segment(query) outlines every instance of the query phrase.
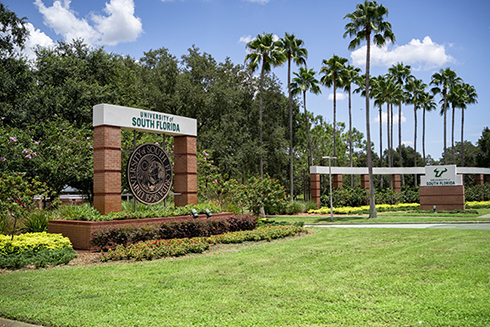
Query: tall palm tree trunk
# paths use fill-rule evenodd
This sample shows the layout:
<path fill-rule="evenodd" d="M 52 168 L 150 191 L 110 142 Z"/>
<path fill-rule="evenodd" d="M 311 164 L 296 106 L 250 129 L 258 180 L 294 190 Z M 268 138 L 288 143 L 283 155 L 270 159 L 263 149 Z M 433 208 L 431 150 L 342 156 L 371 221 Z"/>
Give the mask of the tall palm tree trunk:
<path fill-rule="evenodd" d="M 427 110 L 423 109 L 423 122 L 422 139 L 422 146 L 423 158 L 424 166 L 426 166 L 426 162 L 425 147 L 425 121 L 426 111 Z"/>
<path fill-rule="evenodd" d="M 399 155 L 400 159 L 399 160 L 400 167 L 404 168 L 403 167 L 403 163 L 402 148 L 402 143 L 401 138 L 402 140 L 401 131 L 401 125 L 402 107 L 400 102 L 399 106 L 398 125 L 398 139 Z M 402 174 L 401 177 L 402 186 L 405 186 L 405 183 L 404 174 Z"/>
<path fill-rule="evenodd" d="M 380 102 L 379 107 L 379 114 L 380 120 L 379 118 L 380 124 L 380 163 L 379 167 L 383 167 L 383 155 L 382 136 L 382 121 L 383 123 L 382 116 L 382 106 Z M 380 184 L 381 189 L 383 186 L 383 179 L 381 175 Z M 389 145 L 389 140 L 388 143 Z"/>
<path fill-rule="evenodd" d="M 447 101 L 446 92 L 445 90 L 443 91 L 444 95 L 444 136 L 444 164 L 447 165 L 447 142 L 446 138 L 447 134 Z"/>
<path fill-rule="evenodd" d="M 367 48 L 366 73 L 366 126 L 367 148 L 367 160 L 369 179 L 369 188 L 370 186 L 369 195 L 370 203 L 369 218 L 376 218 L 377 214 L 375 205 L 373 173 L 372 158 L 371 146 L 370 125 L 370 113 L 369 94 L 370 92 L 369 88 L 370 68 L 370 54 L 371 50 L 370 37 L 370 30 L 366 31 Z"/>
<path fill-rule="evenodd" d="M 349 85 L 349 87 L 349 134 L 349 151 L 350 163 L 350 167 L 353 167 L 353 155 L 352 136 L 352 119 L 351 100 L 351 89 Z M 350 180 L 351 188 L 354 188 L 354 179 L 352 174 L 350 177 Z"/>
<path fill-rule="evenodd" d="M 465 158 L 464 155 L 464 111 L 465 111 L 463 107 L 462 109 L 462 113 L 461 130 L 461 167 L 463 167 L 465 166 L 464 159 Z"/>
<path fill-rule="evenodd" d="M 337 151 L 336 129 L 337 125 L 336 127 L 336 80 L 334 77 L 333 86 L 333 99 L 334 97 L 333 103 L 334 101 L 333 110 L 333 148 L 334 164 L 336 167 L 337 163 Z"/>
<path fill-rule="evenodd" d="M 289 123 L 290 135 L 290 201 L 293 202 L 294 194 L 294 180 L 293 157 L 293 108 L 292 103 L 291 80 L 291 58 L 289 58 L 288 63 L 288 81 L 289 103 L 289 113 L 290 119 Z"/>
<path fill-rule="evenodd" d="M 454 143 L 454 138 L 455 120 L 455 108 L 453 103 L 452 108 L 452 141 L 451 139 L 452 154 L 453 164 L 456 164 L 455 152 Z"/>
<path fill-rule="evenodd" d="M 263 178 L 263 157 L 262 153 L 263 139 L 263 130 L 262 132 L 263 126 L 262 121 L 263 101 L 263 85 L 264 73 L 264 69 L 265 59 L 262 65 L 260 83 L 259 98 L 260 96 L 259 103 L 259 136 L 261 153 L 260 156 L 260 177 Z"/>
<path fill-rule="evenodd" d="M 414 106 L 414 167 L 417 167 L 417 150 L 416 152 L 417 144 L 417 109 L 415 104 Z M 414 185 L 416 188 L 417 184 L 417 174 L 414 174 Z"/>
<path fill-rule="evenodd" d="M 303 94 L 304 102 L 305 122 L 307 131 L 308 143 L 309 155 L 308 162 L 309 166 L 308 169 L 313 165 L 312 156 L 312 146 L 310 132 L 309 124 L 309 120 L 306 107 L 306 91 L 304 91 Z"/>

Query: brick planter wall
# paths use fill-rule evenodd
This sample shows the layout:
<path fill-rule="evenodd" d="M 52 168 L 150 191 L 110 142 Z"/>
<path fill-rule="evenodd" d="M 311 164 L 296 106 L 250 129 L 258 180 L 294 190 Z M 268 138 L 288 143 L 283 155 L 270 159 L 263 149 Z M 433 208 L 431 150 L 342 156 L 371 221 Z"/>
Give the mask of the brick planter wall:
<path fill-rule="evenodd" d="M 450 186 L 422 186 L 419 188 L 420 200 L 420 210 L 433 210 L 433 206 L 436 205 L 436 210 L 465 210 L 465 194 L 463 185 L 454 185 Z"/>
<path fill-rule="evenodd" d="M 207 218 L 206 215 L 199 215 L 199 217 L 195 219 L 190 215 L 184 216 L 167 217 L 159 218 L 133 219 L 125 220 L 101 221 L 85 221 L 63 220 L 53 220 L 48 223 L 48 233 L 57 233 L 69 238 L 74 249 L 79 250 L 91 250 L 91 235 L 95 232 L 104 229 L 114 227 L 133 226 L 156 225 L 172 222 L 180 222 L 190 220 L 195 220 L 200 221 L 211 220 L 219 221 L 227 219 L 235 215 L 232 213 L 227 212 L 213 214 L 211 218 Z"/>

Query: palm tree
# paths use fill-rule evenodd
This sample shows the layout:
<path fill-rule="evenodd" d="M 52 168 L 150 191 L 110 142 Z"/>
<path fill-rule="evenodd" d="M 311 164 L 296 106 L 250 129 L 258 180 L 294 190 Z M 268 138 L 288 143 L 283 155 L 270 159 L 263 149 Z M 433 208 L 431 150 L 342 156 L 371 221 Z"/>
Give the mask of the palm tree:
<path fill-rule="evenodd" d="M 434 94 L 442 94 L 443 98 L 443 104 L 442 113 L 440 113 L 444 115 L 444 164 L 447 164 L 447 139 L 446 141 L 447 129 L 446 127 L 447 123 L 447 94 L 456 83 L 459 79 L 456 75 L 456 73 L 449 68 L 441 69 L 440 71 L 433 74 L 430 84 L 436 86 L 431 89 Z"/>
<path fill-rule="evenodd" d="M 253 72 L 261 65 L 259 96 L 259 131 L 260 147 L 262 148 L 263 143 L 262 132 L 263 127 L 262 124 L 263 100 L 263 88 L 264 74 L 270 71 L 273 66 L 277 66 L 283 63 L 285 59 L 284 51 L 280 47 L 280 43 L 274 40 L 274 37 L 272 33 L 264 33 L 259 35 L 247 44 L 246 48 L 250 51 L 245 58 L 245 62 L 249 61 L 248 68 Z M 263 177 L 263 157 L 261 153 L 260 158 L 260 176 Z"/>
<path fill-rule="evenodd" d="M 353 167 L 353 156 L 352 135 L 352 113 L 351 98 L 352 92 L 351 87 L 352 83 L 355 83 L 359 78 L 360 69 L 355 67 L 351 65 L 347 65 L 344 70 L 345 79 L 344 80 L 344 90 L 348 92 L 348 96 L 349 124 L 349 151 L 350 167 Z M 354 186 L 354 182 L 353 175 L 351 175 L 351 188 L 355 187 Z"/>
<path fill-rule="evenodd" d="M 350 23 L 346 23 L 344 37 L 349 36 L 354 37 L 350 43 L 348 49 L 352 50 L 358 47 L 363 40 L 367 41 L 366 58 L 366 125 L 367 147 L 367 161 L 370 184 L 370 218 L 376 218 L 376 212 L 374 194 L 372 159 L 371 146 L 370 130 L 369 89 L 370 63 L 371 37 L 372 35 L 374 44 L 381 47 L 388 41 L 395 42 L 395 36 L 392 31 L 391 24 L 383 20 L 383 17 L 388 14 L 388 9 L 374 1 L 364 1 L 364 3 L 356 5 L 356 11 L 343 17 L 350 19 Z"/>
<path fill-rule="evenodd" d="M 424 166 L 426 165 L 425 146 L 425 125 L 426 127 L 425 120 L 426 112 L 429 111 L 435 110 L 437 106 L 435 101 L 433 95 L 427 92 L 423 92 L 421 95 L 421 107 L 423 110 L 423 121 L 422 140 L 422 144 L 423 156 Z"/>
<path fill-rule="evenodd" d="M 319 82 L 315 77 L 316 74 L 313 69 L 307 69 L 300 66 L 299 73 L 294 72 L 295 78 L 293 78 L 291 86 L 292 93 L 295 95 L 302 92 L 303 98 L 303 103 L 305 115 L 305 121 L 308 139 L 308 143 L 309 155 L 308 162 L 309 166 L 313 166 L 313 161 L 312 148 L 308 115 L 306 104 L 306 92 L 309 91 L 315 94 L 321 93 Z"/>
<path fill-rule="evenodd" d="M 411 67 L 402 63 L 397 63 L 399 64 L 394 65 L 388 69 L 390 74 L 396 79 L 396 83 L 401 86 L 406 83 L 409 78 L 411 78 Z M 398 119 L 398 145 L 400 161 L 400 167 L 403 167 L 403 162 L 402 149 L 401 145 L 402 139 L 401 121 L 402 115 L 402 108 L 403 96 L 398 103 L 399 108 Z M 402 173 L 402 185 L 405 186 L 404 176 Z"/>
<path fill-rule="evenodd" d="M 288 85 L 289 101 L 290 131 L 290 201 L 292 202 L 294 197 L 293 158 L 293 104 L 291 88 L 291 63 L 293 60 L 296 65 L 300 65 L 304 64 L 306 67 L 306 61 L 308 54 L 307 49 L 303 47 L 304 41 L 296 38 L 294 34 L 290 34 L 286 32 L 284 37 L 280 41 L 281 45 L 280 46 L 285 52 L 287 58 L 288 64 Z"/>
<path fill-rule="evenodd" d="M 449 91 L 447 95 L 447 100 L 451 105 L 452 109 L 451 136 L 452 162 L 454 164 L 456 164 L 456 153 L 454 143 L 455 117 L 455 112 L 456 108 L 460 108 L 463 104 L 465 96 L 465 93 L 462 88 L 463 83 L 462 79 L 458 79 L 454 85 Z"/>
<path fill-rule="evenodd" d="M 420 96 L 424 93 L 427 86 L 423 81 L 415 78 L 411 78 L 405 86 L 407 103 L 414 105 L 414 167 L 417 167 L 417 163 L 416 161 L 417 157 L 417 153 L 416 149 L 417 145 L 417 110 L 421 107 L 423 98 Z M 414 178 L 414 185 L 417 186 L 417 177 L 415 173 Z"/>
<path fill-rule="evenodd" d="M 349 61 L 345 58 L 334 55 L 328 60 L 323 60 L 323 66 L 320 71 L 320 74 L 324 74 L 320 81 L 324 85 L 328 87 L 333 87 L 333 151 L 333 155 L 335 158 L 337 157 L 336 148 L 336 140 L 337 136 L 336 129 L 336 90 L 338 86 L 343 87 L 344 81 L 343 71 L 345 68 L 345 64 Z M 333 163 L 336 165 L 336 158 Z"/>
<path fill-rule="evenodd" d="M 464 90 L 463 100 L 460 105 L 461 110 L 462 108 L 461 135 L 461 166 L 464 167 L 464 113 L 467 104 L 475 104 L 479 102 L 477 100 L 478 96 L 475 87 L 471 85 L 464 83 L 460 86 Z"/>

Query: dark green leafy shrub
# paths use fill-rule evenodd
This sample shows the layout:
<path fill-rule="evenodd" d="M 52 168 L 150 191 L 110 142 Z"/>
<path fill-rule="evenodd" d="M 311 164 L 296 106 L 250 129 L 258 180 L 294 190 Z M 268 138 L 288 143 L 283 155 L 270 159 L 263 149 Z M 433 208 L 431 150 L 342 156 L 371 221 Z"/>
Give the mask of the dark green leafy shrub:
<path fill-rule="evenodd" d="M 29 250 L 18 253 L 0 256 L 0 268 L 17 269 L 33 264 L 37 268 L 42 268 L 48 266 L 52 266 L 69 263 L 70 261 L 78 256 L 74 250 L 70 247 L 67 247 L 59 249 L 45 249 L 38 251 Z"/>
<path fill-rule="evenodd" d="M 402 198 L 402 194 L 400 193 L 395 192 L 395 191 L 388 188 L 386 189 L 376 190 L 375 193 L 375 202 L 381 204 L 389 204 L 394 205 L 400 202 Z"/>
<path fill-rule="evenodd" d="M 490 183 L 486 183 L 482 185 L 477 185 L 470 187 L 465 187 L 465 197 L 466 201 L 486 201 L 490 200 Z"/>
<path fill-rule="evenodd" d="M 254 229 L 257 223 L 257 217 L 249 215 L 236 216 L 231 217 L 225 221 L 198 221 L 190 220 L 182 222 L 164 223 L 157 225 L 150 225 L 137 227 L 133 226 L 128 226 L 104 229 L 96 232 L 92 235 L 91 244 L 95 247 L 101 249 L 115 248 L 118 245 L 125 245 L 134 244 L 143 241 L 162 239 L 167 239 L 201 237 L 205 237 L 216 234 L 219 234 L 231 231 L 247 230 Z"/>

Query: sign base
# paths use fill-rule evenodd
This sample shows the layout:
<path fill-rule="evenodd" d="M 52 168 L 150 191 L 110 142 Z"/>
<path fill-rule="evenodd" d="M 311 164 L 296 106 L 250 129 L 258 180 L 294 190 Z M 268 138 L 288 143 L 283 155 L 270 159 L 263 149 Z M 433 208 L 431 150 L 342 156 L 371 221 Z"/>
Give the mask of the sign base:
<path fill-rule="evenodd" d="M 464 185 L 454 185 L 450 186 L 420 186 L 419 192 L 420 196 L 420 210 L 433 210 L 435 205 L 437 211 L 442 210 L 465 210 L 465 200 Z"/>

